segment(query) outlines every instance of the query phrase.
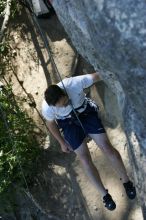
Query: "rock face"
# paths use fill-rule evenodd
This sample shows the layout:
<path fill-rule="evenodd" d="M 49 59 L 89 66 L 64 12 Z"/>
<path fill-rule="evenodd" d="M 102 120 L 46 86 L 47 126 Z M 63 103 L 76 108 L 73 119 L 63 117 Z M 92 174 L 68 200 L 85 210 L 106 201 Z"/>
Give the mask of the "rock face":
<path fill-rule="evenodd" d="M 102 0 L 76 0 L 72 1 L 66 0 L 53 0 L 52 3 L 59 18 L 72 41 L 79 53 L 93 66 L 95 70 L 100 70 L 104 81 L 110 91 L 116 94 L 120 113 L 119 122 L 122 122 L 126 133 L 129 144 L 129 154 L 134 170 L 135 181 L 142 206 L 146 206 L 144 199 L 146 195 L 146 183 L 145 179 L 146 173 L 146 168 L 145 164 L 146 160 L 146 116 L 145 112 L 146 98 L 146 47 L 146 5 L 144 0 L 127 0 L 119 1 L 112 0 L 108 1 Z M 105 105 L 107 100 L 104 100 Z"/>

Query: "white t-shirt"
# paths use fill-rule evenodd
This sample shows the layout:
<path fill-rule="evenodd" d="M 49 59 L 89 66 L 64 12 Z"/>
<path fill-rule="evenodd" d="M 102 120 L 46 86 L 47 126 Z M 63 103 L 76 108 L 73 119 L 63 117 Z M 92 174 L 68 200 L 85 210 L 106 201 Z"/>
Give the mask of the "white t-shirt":
<path fill-rule="evenodd" d="M 86 96 L 83 90 L 86 88 L 90 87 L 93 83 L 93 79 L 91 74 L 88 74 L 84 75 L 74 77 L 66 78 L 63 81 L 63 84 L 60 82 L 57 84 L 60 88 L 64 89 L 63 85 L 64 85 L 68 95 L 71 101 L 74 108 L 76 108 L 80 107 L 83 103 L 86 97 Z M 48 105 L 44 98 L 42 105 L 42 114 L 46 120 L 64 119 L 66 116 L 70 117 L 69 114 L 72 110 L 72 106 L 70 105 L 65 106 L 67 107 L 59 107 Z M 80 112 L 84 111 L 84 109 L 81 109 Z"/>

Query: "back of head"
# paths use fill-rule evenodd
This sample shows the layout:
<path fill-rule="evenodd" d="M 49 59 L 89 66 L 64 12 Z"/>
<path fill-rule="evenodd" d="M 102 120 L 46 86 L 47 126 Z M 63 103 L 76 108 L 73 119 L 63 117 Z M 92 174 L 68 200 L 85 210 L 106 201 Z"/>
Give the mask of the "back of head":
<path fill-rule="evenodd" d="M 57 85 L 50 85 L 46 90 L 44 94 L 45 95 L 45 99 L 48 105 L 51 105 L 55 106 L 58 101 L 59 101 L 61 97 L 65 96 L 65 92 Z"/>

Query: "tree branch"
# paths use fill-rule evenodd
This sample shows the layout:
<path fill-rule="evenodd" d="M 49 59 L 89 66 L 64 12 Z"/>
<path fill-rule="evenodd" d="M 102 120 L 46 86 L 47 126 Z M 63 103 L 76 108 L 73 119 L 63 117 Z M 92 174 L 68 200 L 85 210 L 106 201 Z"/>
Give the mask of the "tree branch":
<path fill-rule="evenodd" d="M 4 34 L 5 31 L 9 20 L 10 15 L 10 11 L 11 5 L 12 0 L 7 0 L 6 7 L 4 11 L 5 15 L 4 14 L 4 18 L 0 32 L 0 42 L 2 42 L 2 41 Z"/>

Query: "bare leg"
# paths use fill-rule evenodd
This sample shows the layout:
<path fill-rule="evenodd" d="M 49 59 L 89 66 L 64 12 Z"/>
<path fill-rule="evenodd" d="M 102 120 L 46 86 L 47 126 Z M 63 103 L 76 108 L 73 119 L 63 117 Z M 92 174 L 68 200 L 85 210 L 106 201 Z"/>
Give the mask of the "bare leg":
<path fill-rule="evenodd" d="M 77 155 L 87 175 L 91 181 L 95 186 L 97 190 L 98 190 L 102 197 L 106 195 L 107 193 L 106 189 L 104 188 L 103 183 L 102 183 L 98 172 L 94 164 L 93 164 L 89 150 L 85 141 L 80 145 L 80 147 L 75 150 L 75 152 Z"/>
<path fill-rule="evenodd" d="M 111 144 L 108 139 L 107 135 L 104 133 L 100 134 L 89 134 L 89 135 L 95 142 L 100 148 L 107 157 L 111 163 L 113 167 L 117 172 L 122 180 L 123 184 L 124 183 L 129 181 L 129 176 L 128 178 L 127 173 L 121 157 L 119 153 Z"/>

